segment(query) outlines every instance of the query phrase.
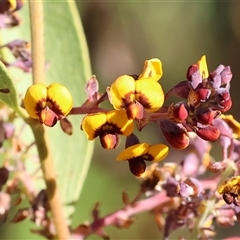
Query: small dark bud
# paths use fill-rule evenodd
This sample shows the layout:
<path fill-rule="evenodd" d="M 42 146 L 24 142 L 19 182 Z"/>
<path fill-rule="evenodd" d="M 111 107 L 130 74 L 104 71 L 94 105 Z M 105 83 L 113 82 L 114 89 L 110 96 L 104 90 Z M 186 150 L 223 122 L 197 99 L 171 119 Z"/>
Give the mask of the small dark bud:
<path fill-rule="evenodd" d="M 63 131 L 64 132 L 69 135 L 72 135 L 73 133 L 73 128 L 71 122 L 66 118 L 62 118 L 64 119 L 60 119 L 60 125 Z"/>
<path fill-rule="evenodd" d="M 129 168 L 132 174 L 138 177 L 140 177 L 142 173 L 143 174 L 144 173 L 146 168 L 146 164 L 144 160 L 140 159 L 133 159 L 128 161 L 129 164 Z"/>

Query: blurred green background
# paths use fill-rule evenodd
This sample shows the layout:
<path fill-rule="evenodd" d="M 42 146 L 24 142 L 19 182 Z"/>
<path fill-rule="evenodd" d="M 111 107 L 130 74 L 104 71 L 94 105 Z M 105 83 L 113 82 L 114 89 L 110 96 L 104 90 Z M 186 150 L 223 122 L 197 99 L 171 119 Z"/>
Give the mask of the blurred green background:
<path fill-rule="evenodd" d="M 236 119 L 240 120 L 240 101 L 238 101 L 239 92 L 240 66 L 240 2 L 204 1 L 124 1 L 78 1 L 77 3 L 87 38 L 92 66 L 92 71 L 100 82 L 101 93 L 116 78 L 122 74 L 137 74 L 141 72 L 144 61 L 149 58 L 158 57 L 163 63 L 164 75 L 160 81 L 165 91 L 178 82 L 184 80 L 187 68 L 198 60 L 202 55 L 206 54 L 210 73 L 220 64 L 230 65 L 233 73 L 233 80 L 231 86 L 231 93 L 233 101 L 232 109 L 228 113 L 234 114 Z M 74 216 L 74 226 L 87 220 L 91 222 L 91 210 L 96 202 L 100 203 L 101 214 L 105 215 L 123 207 L 121 197 L 122 191 L 127 191 L 132 199 L 140 188 L 137 180 L 130 174 L 127 163 L 115 161 L 115 156 L 124 148 L 124 141 L 116 151 L 106 151 L 101 148 L 97 139 L 92 162 L 86 182 Z M 120 230 L 109 226 L 106 231 L 112 239 L 162 239 L 161 234 L 158 230 L 153 217 L 149 212 L 134 217 L 135 223 L 128 229 Z M 43 239 L 28 232 L 28 227 L 34 225 L 24 222 L 16 225 L 6 224 L 0 228 L 0 239 Z M 152 144 L 164 141 L 161 134 L 154 124 L 150 124 L 138 135 L 141 141 L 145 140 Z M 182 152 L 172 151 L 165 161 L 181 161 Z M 228 228 L 219 231 L 218 239 L 222 239 L 234 233 L 234 229 Z M 100 239 L 94 235 L 88 239 Z"/>

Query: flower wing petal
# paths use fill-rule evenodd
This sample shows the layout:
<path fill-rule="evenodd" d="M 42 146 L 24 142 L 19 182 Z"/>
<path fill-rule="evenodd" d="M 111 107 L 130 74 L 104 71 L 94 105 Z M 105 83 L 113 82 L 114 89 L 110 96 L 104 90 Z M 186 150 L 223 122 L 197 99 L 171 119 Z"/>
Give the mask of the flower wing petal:
<path fill-rule="evenodd" d="M 120 131 L 116 133 L 119 134 L 126 136 L 130 135 L 133 131 L 134 127 L 134 123 L 133 120 L 129 120 L 128 118 L 125 110 L 112 110 L 114 111 L 109 111 L 107 114 L 107 122 L 116 125 L 119 129 Z"/>
<path fill-rule="evenodd" d="M 160 84 L 151 78 L 142 78 L 136 81 L 136 100 L 141 103 L 144 107 L 146 111 L 152 112 L 156 111 L 163 105 L 164 101 L 164 93 Z"/>
<path fill-rule="evenodd" d="M 147 153 L 149 148 L 149 144 L 145 143 L 140 143 L 138 144 L 132 145 L 132 146 L 124 150 L 117 156 L 116 160 L 119 161 L 130 160 L 141 156 Z"/>
<path fill-rule="evenodd" d="M 122 75 L 124 76 L 121 76 L 114 81 L 108 91 L 109 99 L 111 103 L 115 109 L 121 109 L 133 102 L 135 99 L 135 81 L 133 77 L 126 75 Z"/>
<path fill-rule="evenodd" d="M 39 112 L 46 107 L 47 93 L 47 87 L 43 84 L 38 83 L 38 84 L 31 85 L 27 90 L 23 102 L 24 100 L 24 105 L 26 110 L 30 116 L 31 117 L 37 119 L 39 118 Z"/>
<path fill-rule="evenodd" d="M 88 139 L 88 140 L 92 140 L 96 138 L 97 136 L 97 130 L 99 130 L 107 121 L 106 113 L 97 113 L 93 114 L 89 114 L 87 115 L 83 118 L 81 127 L 82 129 L 85 133 Z"/>
<path fill-rule="evenodd" d="M 73 101 L 72 96 L 68 89 L 64 86 L 58 83 L 53 83 L 49 85 L 47 93 L 48 95 L 48 99 L 53 105 L 53 109 L 52 109 L 55 113 L 60 115 L 65 116 L 69 113 L 72 108 Z"/>
<path fill-rule="evenodd" d="M 150 145 L 149 149 L 148 150 L 148 154 L 150 154 L 153 158 L 152 162 L 158 162 L 164 159 L 168 154 L 169 150 L 168 146 L 167 146 L 164 144 L 156 144 L 154 145 Z"/>

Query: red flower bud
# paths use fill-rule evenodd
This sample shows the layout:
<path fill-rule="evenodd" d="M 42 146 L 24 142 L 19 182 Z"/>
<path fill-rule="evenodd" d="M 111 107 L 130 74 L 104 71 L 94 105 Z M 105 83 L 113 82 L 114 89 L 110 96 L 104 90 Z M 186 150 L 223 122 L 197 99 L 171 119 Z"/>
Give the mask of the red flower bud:
<path fill-rule="evenodd" d="M 213 141 L 217 140 L 220 134 L 220 130 L 217 127 L 210 125 L 208 127 L 204 128 L 200 128 L 196 130 L 196 134 L 204 140 L 209 141 Z"/>
<path fill-rule="evenodd" d="M 173 107 L 172 113 L 175 120 L 175 121 L 180 122 L 186 119 L 188 116 L 189 110 L 188 112 L 187 104 L 181 103 L 179 104 L 177 104 L 174 106 Z"/>
<path fill-rule="evenodd" d="M 170 145 L 175 148 L 179 150 L 186 148 L 189 144 L 190 140 L 188 135 L 186 131 L 182 126 L 175 123 L 171 121 L 167 120 L 162 120 L 158 122 L 160 128 L 164 136 Z"/>
<path fill-rule="evenodd" d="M 211 110 L 213 109 L 204 108 L 200 108 L 196 110 L 195 114 L 196 120 L 200 123 L 204 125 L 210 125 L 214 119 L 218 114 L 218 112 L 216 111 Z"/>

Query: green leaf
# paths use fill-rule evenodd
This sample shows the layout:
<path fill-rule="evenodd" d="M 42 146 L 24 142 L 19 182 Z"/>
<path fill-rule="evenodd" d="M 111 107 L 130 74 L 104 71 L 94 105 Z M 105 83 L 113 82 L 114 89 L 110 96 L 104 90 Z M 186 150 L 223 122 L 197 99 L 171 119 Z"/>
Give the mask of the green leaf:
<path fill-rule="evenodd" d="M 74 106 L 80 106 L 85 100 L 87 96 L 84 91 L 85 83 L 91 76 L 91 69 L 85 37 L 75 3 L 69 0 L 60 2 L 48 1 L 44 1 L 45 37 L 46 81 L 46 85 L 56 81 L 66 86 L 72 94 L 74 102 Z M 73 126 L 73 135 L 69 136 L 64 133 L 60 127 L 60 124 L 48 129 L 49 133 L 50 143 L 58 178 L 58 185 L 60 189 L 61 199 L 65 207 L 65 213 L 68 217 L 74 212 L 75 204 L 78 200 L 87 174 L 91 159 L 93 150 L 93 142 L 88 142 L 85 135 L 80 129 L 82 116 L 75 115 L 68 117 Z M 24 3 L 24 7 L 19 13 L 22 20 L 21 26 L 10 30 L 9 29 L 2 31 L 2 42 L 6 43 L 15 39 L 19 39 L 30 40 L 30 31 L 28 5 Z M 23 96 L 26 90 L 31 84 L 31 74 L 24 73 L 20 70 L 11 68 L 11 72 L 16 80 L 19 92 Z M 24 130 L 22 137 L 31 142 L 33 137 L 30 131 Z M 29 159 L 27 168 L 32 172 L 37 169 L 35 164 Z M 43 187 L 43 182 L 40 181 L 36 182 L 39 190 Z M 12 104 L 15 108 L 18 100 L 15 99 Z"/>
<path fill-rule="evenodd" d="M 21 115 L 23 115 L 23 114 L 19 106 L 18 97 L 16 89 L 13 81 L 7 69 L 4 64 L 0 61 L 0 100 L 7 105 L 17 112 Z"/>

